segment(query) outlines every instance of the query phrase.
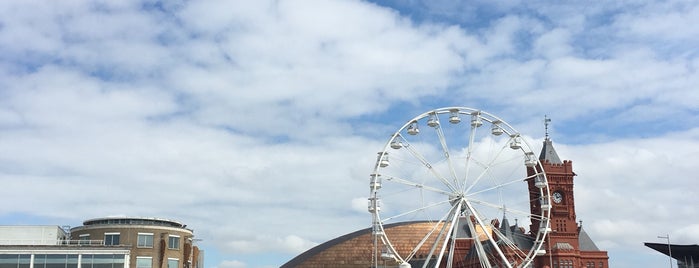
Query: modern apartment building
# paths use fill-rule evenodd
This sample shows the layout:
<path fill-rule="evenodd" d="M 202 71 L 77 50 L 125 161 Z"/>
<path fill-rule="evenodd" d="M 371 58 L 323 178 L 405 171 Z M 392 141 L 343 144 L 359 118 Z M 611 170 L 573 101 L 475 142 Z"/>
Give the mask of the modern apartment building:
<path fill-rule="evenodd" d="M 86 244 L 103 241 L 104 245 L 121 245 L 130 247 L 130 258 L 129 263 L 131 268 L 196 268 L 202 265 L 199 255 L 199 250 L 193 246 L 194 237 L 193 230 L 187 228 L 184 224 L 171 220 L 155 218 L 110 217 L 85 220 L 82 226 L 71 228 L 71 238 Z"/>

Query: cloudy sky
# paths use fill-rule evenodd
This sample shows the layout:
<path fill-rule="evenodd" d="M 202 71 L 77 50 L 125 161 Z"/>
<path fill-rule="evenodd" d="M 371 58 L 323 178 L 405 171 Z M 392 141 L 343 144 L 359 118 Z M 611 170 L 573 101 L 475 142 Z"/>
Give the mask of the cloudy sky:
<path fill-rule="evenodd" d="M 577 215 L 599 247 L 609 251 L 611 267 L 659 267 L 667 264 L 667 257 L 643 246 L 643 242 L 664 242 L 656 236 L 669 234 L 673 243 L 699 244 L 699 188 L 699 26 L 699 3 L 692 1 L 601 1 L 593 4 L 561 1 L 511 1 L 389 0 L 372 2 L 351 0 L 201 1 L 10 1 L 0 1 L 0 200 L 0 224 L 80 225 L 85 219 L 115 215 L 158 217 L 179 220 L 194 229 L 206 254 L 206 267 L 277 267 L 305 250 L 335 237 L 370 226 L 371 216 L 366 211 L 367 183 L 376 155 L 390 134 L 409 119 L 431 109 L 448 106 L 474 107 L 501 117 L 530 138 L 536 150 L 542 145 L 544 114 L 552 118 L 551 136 L 561 158 L 573 160 L 576 176 Z"/>

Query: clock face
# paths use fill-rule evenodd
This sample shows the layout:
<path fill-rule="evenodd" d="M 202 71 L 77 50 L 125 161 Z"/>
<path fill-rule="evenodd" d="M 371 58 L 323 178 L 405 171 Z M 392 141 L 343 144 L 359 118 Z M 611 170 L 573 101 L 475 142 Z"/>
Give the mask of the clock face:
<path fill-rule="evenodd" d="M 554 192 L 552 196 L 552 200 L 556 203 L 561 203 L 563 199 L 563 197 L 562 193 L 557 191 L 558 192 Z"/>

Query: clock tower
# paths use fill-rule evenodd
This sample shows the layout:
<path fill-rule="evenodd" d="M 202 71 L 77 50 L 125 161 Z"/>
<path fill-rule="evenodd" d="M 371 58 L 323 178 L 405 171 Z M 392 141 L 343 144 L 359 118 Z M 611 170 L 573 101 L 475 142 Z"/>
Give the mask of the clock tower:
<path fill-rule="evenodd" d="M 550 195 L 550 205 L 546 206 L 545 197 L 539 197 L 537 189 L 532 181 L 529 182 L 530 201 L 532 214 L 538 213 L 542 209 L 550 209 L 550 226 L 551 230 L 544 245 L 546 253 L 537 257 L 534 263 L 534 267 L 564 268 L 581 267 L 608 268 L 608 256 L 606 251 L 599 250 L 587 233 L 582 229 L 582 222 L 578 223 L 576 217 L 574 193 L 574 178 L 577 174 L 573 173 L 572 161 L 568 160 L 561 161 L 548 134 L 548 125 L 551 119 L 545 118 L 546 133 L 539 159 L 546 174 L 549 185 Z M 539 222 L 533 221 L 530 230 L 533 234 L 539 230 Z M 527 171 L 532 177 L 536 172 L 532 167 Z"/>

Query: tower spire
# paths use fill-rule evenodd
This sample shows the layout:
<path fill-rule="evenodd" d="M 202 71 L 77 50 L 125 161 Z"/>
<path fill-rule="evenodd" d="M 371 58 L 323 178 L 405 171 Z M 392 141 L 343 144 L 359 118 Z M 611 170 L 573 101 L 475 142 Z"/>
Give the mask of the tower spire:
<path fill-rule="evenodd" d="M 545 132 L 545 138 L 542 149 L 540 154 L 539 159 L 547 161 L 551 163 L 558 164 L 562 163 L 554 148 L 550 139 L 549 132 L 549 125 L 551 120 L 546 114 L 544 118 Z"/>

